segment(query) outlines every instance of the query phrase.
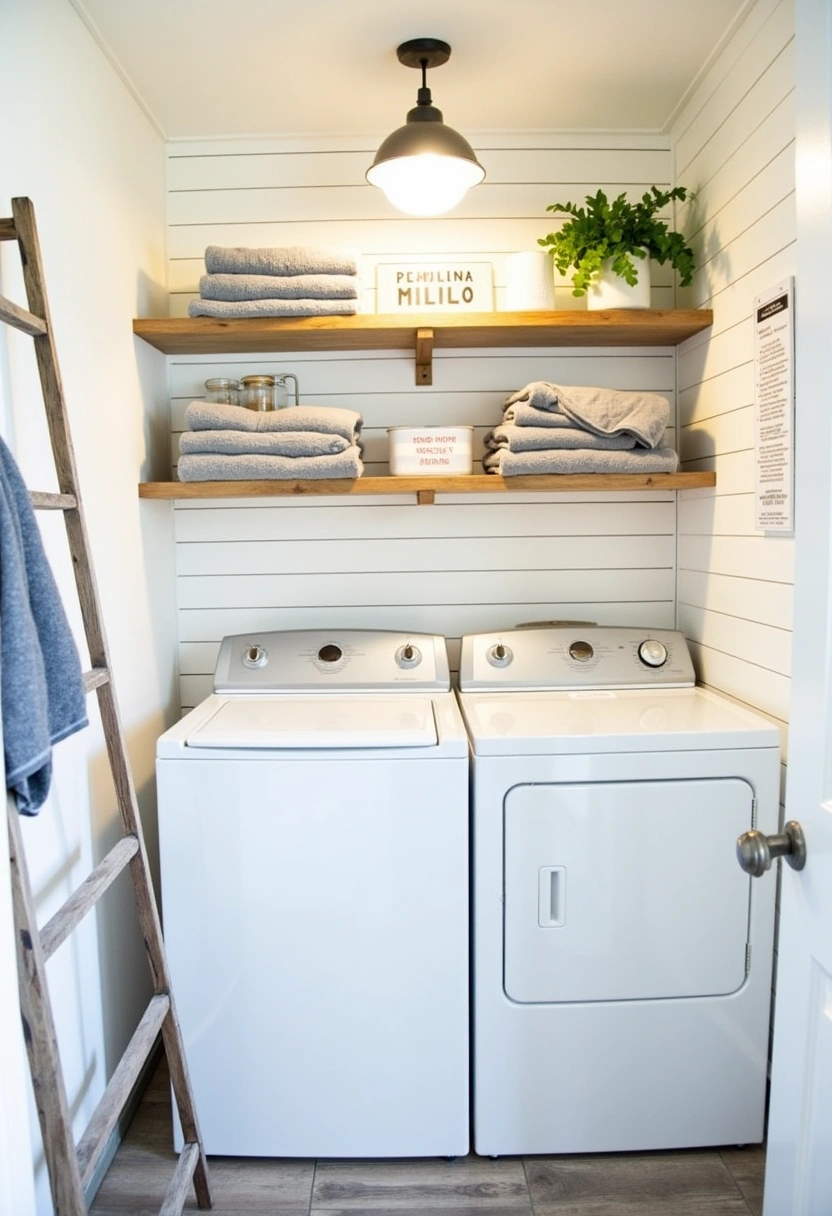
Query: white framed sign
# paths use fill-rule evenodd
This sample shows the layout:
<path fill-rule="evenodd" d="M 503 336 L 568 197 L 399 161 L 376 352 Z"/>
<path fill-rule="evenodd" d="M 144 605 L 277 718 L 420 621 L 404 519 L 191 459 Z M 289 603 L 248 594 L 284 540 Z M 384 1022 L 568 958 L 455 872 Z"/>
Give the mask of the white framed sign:
<path fill-rule="evenodd" d="M 445 262 L 411 262 L 379 263 L 376 268 L 377 313 L 418 312 L 480 312 L 493 311 L 493 272 L 491 263 L 477 262 L 449 261 Z"/>
<path fill-rule="evenodd" d="M 766 532 L 791 533 L 794 527 L 794 278 L 788 278 L 754 299 L 754 357 L 755 497 L 755 527 Z"/>

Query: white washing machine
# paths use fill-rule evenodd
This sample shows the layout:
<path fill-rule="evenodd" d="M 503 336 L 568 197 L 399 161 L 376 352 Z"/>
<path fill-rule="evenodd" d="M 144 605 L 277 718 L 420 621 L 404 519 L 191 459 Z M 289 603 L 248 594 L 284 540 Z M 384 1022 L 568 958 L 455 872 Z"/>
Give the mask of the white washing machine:
<path fill-rule="evenodd" d="M 224 638 L 215 673 L 215 692 L 158 740 L 157 755 L 164 938 L 205 1147 L 209 1154 L 304 1157 L 462 1156 L 469 1147 L 468 746 L 449 675 L 444 638 L 429 635 L 338 630 L 265 633 Z"/>
<path fill-rule="evenodd" d="M 763 1138 L 772 962 L 775 873 L 752 882 L 736 862 L 736 838 L 750 828 L 777 832 L 779 793 L 779 732 L 770 722 L 707 690 L 698 688 L 683 634 L 620 628 L 556 627 L 467 636 L 461 645 L 460 700 L 471 742 L 473 771 L 473 1144 L 479 1154 L 549 1154 L 639 1150 L 757 1142 Z"/>

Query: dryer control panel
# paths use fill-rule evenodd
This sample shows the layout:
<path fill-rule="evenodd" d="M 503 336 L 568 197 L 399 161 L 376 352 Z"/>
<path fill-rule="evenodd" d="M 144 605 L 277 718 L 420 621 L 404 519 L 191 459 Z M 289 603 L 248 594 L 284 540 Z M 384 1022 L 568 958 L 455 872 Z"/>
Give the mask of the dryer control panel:
<path fill-rule="evenodd" d="M 420 691 L 448 692 L 451 686 L 445 639 L 439 635 L 377 631 L 339 629 L 334 630 L 269 631 L 227 636 L 222 641 L 215 670 L 213 690 L 217 693 L 347 692 Z"/>
<path fill-rule="evenodd" d="M 692 687 L 695 683 L 695 674 L 686 640 L 682 632 L 632 627 L 589 626 L 581 625 L 512 629 L 496 633 L 465 635 L 462 640 L 460 667 L 460 688 L 464 691 L 538 690 L 542 691 L 601 690 Z"/>

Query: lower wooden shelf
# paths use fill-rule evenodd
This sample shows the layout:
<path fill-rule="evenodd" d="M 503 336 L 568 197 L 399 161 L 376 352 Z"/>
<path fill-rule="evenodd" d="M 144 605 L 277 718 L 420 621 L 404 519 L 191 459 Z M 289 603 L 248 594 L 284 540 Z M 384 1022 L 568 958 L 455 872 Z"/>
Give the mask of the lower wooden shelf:
<path fill-rule="evenodd" d="M 646 474 L 566 474 L 546 476 L 519 476 L 507 478 L 489 474 L 476 474 L 442 477 L 401 476 L 365 477 L 353 480 L 165 482 L 149 482 L 139 484 L 139 496 L 147 499 L 290 498 L 343 495 L 362 496 L 414 494 L 418 503 L 433 503 L 436 494 L 481 494 L 515 492 L 572 492 L 659 491 L 713 487 L 716 483 L 716 474 L 710 471 Z"/>

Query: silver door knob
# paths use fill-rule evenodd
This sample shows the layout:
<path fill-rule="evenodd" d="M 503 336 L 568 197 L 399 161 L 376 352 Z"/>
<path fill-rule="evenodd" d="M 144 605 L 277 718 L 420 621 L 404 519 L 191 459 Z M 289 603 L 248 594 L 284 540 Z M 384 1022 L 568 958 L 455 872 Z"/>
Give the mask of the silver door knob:
<path fill-rule="evenodd" d="M 800 870 L 804 867 L 806 859 L 806 846 L 804 834 L 801 825 L 792 819 L 785 824 L 783 833 L 768 836 L 755 830 L 748 831 L 738 838 L 736 847 L 738 861 L 742 870 L 754 877 L 762 876 L 771 866 L 773 860 L 782 855 L 793 869 Z"/>

